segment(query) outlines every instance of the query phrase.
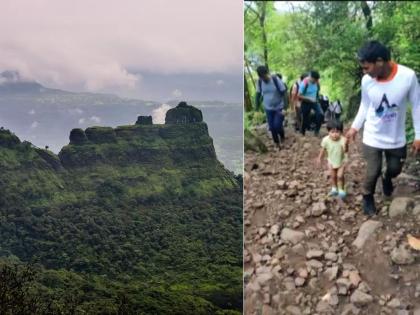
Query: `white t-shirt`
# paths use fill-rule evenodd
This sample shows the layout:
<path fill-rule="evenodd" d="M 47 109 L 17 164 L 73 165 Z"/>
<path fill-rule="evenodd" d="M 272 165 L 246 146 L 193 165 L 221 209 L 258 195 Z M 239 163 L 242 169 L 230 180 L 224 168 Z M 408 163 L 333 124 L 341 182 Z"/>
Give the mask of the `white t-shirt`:
<path fill-rule="evenodd" d="M 415 139 L 420 140 L 420 89 L 418 81 L 414 71 L 404 66 L 393 64 L 396 69 L 396 73 L 392 79 L 388 81 L 378 81 L 368 75 L 364 75 L 362 79 L 362 95 L 360 107 L 351 128 L 358 130 L 364 125 L 363 139 L 363 143 L 369 146 L 382 149 L 390 149 L 403 147 L 406 143 L 405 128 L 405 124 L 407 105 L 408 100 L 412 105 L 412 113 L 415 132 Z"/>

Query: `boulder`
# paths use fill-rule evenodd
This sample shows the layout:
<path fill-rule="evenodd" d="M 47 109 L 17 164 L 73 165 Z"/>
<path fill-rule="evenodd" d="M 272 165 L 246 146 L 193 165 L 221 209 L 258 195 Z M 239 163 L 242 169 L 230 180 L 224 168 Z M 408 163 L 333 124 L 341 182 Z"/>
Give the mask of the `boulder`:
<path fill-rule="evenodd" d="M 335 262 L 336 260 L 337 262 L 338 256 L 336 253 L 333 252 L 329 252 L 325 254 L 325 259 L 331 261 Z"/>
<path fill-rule="evenodd" d="M 334 281 L 332 280 L 336 279 L 338 272 L 338 266 L 334 266 L 334 267 L 329 268 L 328 267 L 324 273 L 325 277 L 330 281 Z"/>
<path fill-rule="evenodd" d="M 284 228 L 281 233 L 281 238 L 283 241 L 287 241 L 293 243 L 291 244 L 296 244 L 300 242 L 305 236 L 306 235 L 302 232 L 294 230 L 288 228 Z"/>
<path fill-rule="evenodd" d="M 365 222 L 364 222 L 360 228 L 356 239 L 352 244 L 359 249 L 361 249 L 364 245 L 366 241 L 370 238 L 377 228 L 381 227 L 382 225 L 383 224 L 379 221 L 369 220 Z"/>
<path fill-rule="evenodd" d="M 190 105 L 185 102 L 180 102 L 177 107 L 171 109 L 167 111 L 165 119 L 165 124 L 180 124 L 195 123 L 202 122 L 203 120 L 202 112 L 198 109 Z"/>
<path fill-rule="evenodd" d="M 354 305 L 350 303 L 345 305 L 344 306 L 341 315 L 359 315 L 361 310 Z"/>
<path fill-rule="evenodd" d="M 259 136 L 249 130 L 245 129 L 244 134 L 244 147 L 245 151 L 251 151 L 263 153 L 266 153 L 268 150 L 266 146 L 263 141 L 259 138 Z"/>
<path fill-rule="evenodd" d="M 393 199 L 389 209 L 389 215 L 391 218 L 394 217 L 407 213 L 410 208 L 412 208 L 414 201 L 413 199 L 405 197 L 400 197 Z"/>
<path fill-rule="evenodd" d="M 359 290 L 355 290 L 353 294 L 351 296 L 350 301 L 357 306 L 363 306 L 368 304 L 372 302 L 373 301 L 373 297 L 370 295 Z"/>
<path fill-rule="evenodd" d="M 85 133 L 82 129 L 78 128 L 74 128 L 76 129 L 72 129 L 70 133 L 70 144 L 77 145 L 86 143 L 88 140 Z"/>
<path fill-rule="evenodd" d="M 290 305 L 286 307 L 286 314 L 289 315 L 302 315 L 302 313 L 300 309 L 299 308 L 299 307 L 292 305 Z"/>
<path fill-rule="evenodd" d="M 413 215 L 418 219 L 420 219 L 420 204 L 419 204 L 415 206 L 413 210 Z"/>
<path fill-rule="evenodd" d="M 395 309 L 398 308 L 400 308 L 402 304 L 401 305 L 401 301 L 397 298 L 393 298 L 392 300 L 387 303 L 387 306 Z"/>
<path fill-rule="evenodd" d="M 316 312 L 320 314 L 334 314 L 334 310 L 327 302 L 323 301 L 319 301 L 317 305 L 316 306 Z"/>
<path fill-rule="evenodd" d="M 306 255 L 307 260 L 308 259 L 317 258 L 322 258 L 324 255 L 323 251 L 319 250 L 309 250 Z"/>
<path fill-rule="evenodd" d="M 408 249 L 401 245 L 402 246 L 394 248 L 391 254 L 391 258 L 394 263 L 399 265 L 403 265 L 410 264 L 414 262 L 414 257 Z"/>
<path fill-rule="evenodd" d="M 91 127 L 86 129 L 85 133 L 88 140 L 94 143 L 111 143 L 116 141 L 116 135 L 114 129 L 110 127 Z"/>
<path fill-rule="evenodd" d="M 327 208 L 324 202 L 320 202 L 312 204 L 311 215 L 316 217 L 320 216 L 326 212 L 327 210 Z"/>
<path fill-rule="evenodd" d="M 153 116 L 138 116 L 136 123 L 136 125 L 151 125 L 153 124 L 152 117 Z"/>

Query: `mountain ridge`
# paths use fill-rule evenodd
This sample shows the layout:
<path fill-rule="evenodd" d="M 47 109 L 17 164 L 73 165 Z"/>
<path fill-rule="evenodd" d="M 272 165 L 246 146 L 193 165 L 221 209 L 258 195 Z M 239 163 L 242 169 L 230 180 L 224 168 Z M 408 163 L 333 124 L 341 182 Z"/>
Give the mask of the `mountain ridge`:
<path fill-rule="evenodd" d="M 36 263 L 41 271 L 35 286 L 46 300 L 67 304 L 56 297 L 79 291 L 83 296 L 77 310 L 93 314 L 114 314 L 118 292 L 125 292 L 130 305 L 137 311 L 146 314 L 173 314 L 172 310 L 178 309 L 177 314 L 213 314 L 226 309 L 237 315 L 241 307 L 242 295 L 242 258 L 241 254 L 242 216 L 242 191 L 240 178 L 224 168 L 217 159 L 206 123 L 197 117 L 203 117 L 199 110 L 181 103 L 169 115 L 168 124 L 153 125 L 148 117 L 139 118 L 137 124 L 117 127 L 92 127 L 72 130 L 69 143 L 57 155 L 46 149 L 36 148 L 7 130 L 0 130 L 0 219 L 0 258 L 26 263 Z M 160 303 L 156 293 L 166 302 Z M 78 281 L 67 281 L 77 276 Z"/>
<path fill-rule="evenodd" d="M 66 143 L 68 136 L 67 130 L 75 128 L 81 128 L 85 129 L 89 126 L 110 126 L 114 127 L 130 124 L 134 117 L 141 115 L 152 115 L 156 119 L 164 119 L 165 111 L 170 107 L 176 106 L 180 101 L 170 101 L 168 106 L 158 102 L 124 98 L 111 94 L 69 92 L 42 87 L 45 92 L 18 92 L 18 88 L 12 93 L 0 92 L 0 125 L 12 130 L 22 139 L 29 141 L 37 146 L 42 148 L 47 146 L 57 154 Z M 215 148 L 219 158 L 227 168 L 237 173 L 242 173 L 242 106 L 238 104 L 229 104 L 217 102 L 208 102 L 188 101 L 189 104 L 201 109 L 206 116 L 206 121 L 215 143 Z M 19 85 L 18 80 L 9 79 Z"/>

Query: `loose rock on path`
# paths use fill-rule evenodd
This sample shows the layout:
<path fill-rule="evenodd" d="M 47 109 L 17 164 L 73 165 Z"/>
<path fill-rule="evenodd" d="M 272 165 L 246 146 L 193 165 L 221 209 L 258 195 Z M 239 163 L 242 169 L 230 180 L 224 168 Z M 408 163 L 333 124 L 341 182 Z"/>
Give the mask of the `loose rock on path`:
<path fill-rule="evenodd" d="M 414 176 L 403 174 L 397 179 L 396 188 L 392 200 L 384 200 L 379 182 L 377 189 L 376 204 L 381 213 L 369 219 L 361 211 L 361 195 L 360 191 L 365 165 L 360 153 L 360 143 L 351 143 L 346 178 L 348 197 L 342 201 L 327 196 L 330 187 L 327 170 L 315 167 L 315 159 L 319 151 L 321 138 L 316 138 L 310 133 L 304 137 L 291 130 L 286 130 L 286 140 L 281 151 L 275 151 L 265 127 L 255 131 L 268 148 L 266 153 L 245 152 L 244 190 L 245 199 L 244 220 L 245 225 L 244 258 L 245 276 L 244 280 L 245 300 L 245 315 L 328 314 L 420 314 L 420 253 L 407 245 L 407 234 L 420 237 L 420 195 L 417 186 L 410 184 Z M 326 135 L 326 131 L 322 130 L 320 135 Z M 404 169 L 413 169 L 412 164 Z"/>

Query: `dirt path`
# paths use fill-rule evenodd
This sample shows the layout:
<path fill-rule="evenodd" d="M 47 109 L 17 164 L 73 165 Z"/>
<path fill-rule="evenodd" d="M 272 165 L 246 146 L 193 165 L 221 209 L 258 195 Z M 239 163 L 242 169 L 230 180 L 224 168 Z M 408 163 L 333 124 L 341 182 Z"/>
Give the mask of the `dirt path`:
<path fill-rule="evenodd" d="M 290 129 L 286 130 L 286 141 L 281 151 L 275 152 L 265 128 L 260 128 L 260 137 L 270 149 L 267 154 L 245 153 L 245 217 L 244 265 L 245 271 L 245 314 L 371 314 L 411 314 L 420 315 L 420 252 L 410 248 L 407 243 L 407 233 L 420 237 L 420 196 L 417 177 L 413 177 L 409 166 L 404 171 L 410 170 L 410 175 L 403 174 L 397 179 L 398 185 L 392 200 L 383 200 L 379 183 L 377 188 L 376 201 L 380 214 L 369 219 L 362 213 L 360 188 L 365 165 L 360 153 L 360 143 L 352 144 L 349 153 L 349 165 L 346 175 L 348 196 L 344 202 L 327 196 L 330 186 L 327 178 L 328 172 L 316 167 L 314 161 L 318 153 L 321 139 L 310 133 L 305 138 Z M 324 127 L 320 136 L 327 135 Z"/>

